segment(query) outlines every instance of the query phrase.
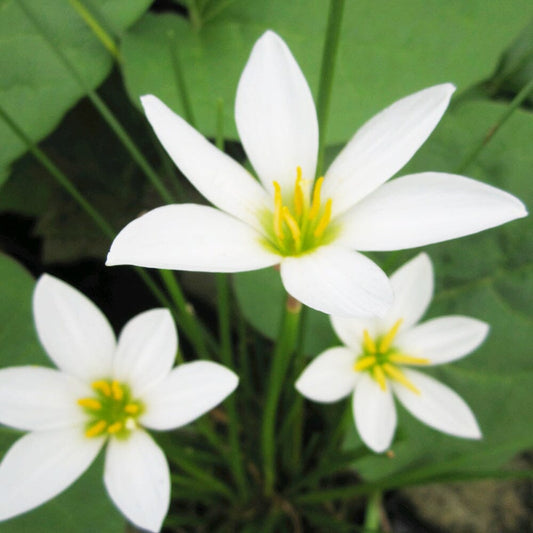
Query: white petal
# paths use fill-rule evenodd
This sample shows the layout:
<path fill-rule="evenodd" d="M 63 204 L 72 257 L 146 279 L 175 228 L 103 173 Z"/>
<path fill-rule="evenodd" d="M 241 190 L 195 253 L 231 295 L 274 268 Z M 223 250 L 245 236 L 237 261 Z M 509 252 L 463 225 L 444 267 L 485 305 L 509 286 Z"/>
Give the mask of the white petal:
<path fill-rule="evenodd" d="M 272 191 L 272 181 L 278 181 L 282 188 L 293 189 L 298 165 L 302 168 L 304 178 L 314 180 L 318 147 L 318 124 L 312 95 L 303 74 L 284 41 L 272 31 L 268 31 L 256 42 L 240 79 L 236 95 L 235 114 L 238 131 L 245 150 L 250 161 L 267 190 Z"/>
<path fill-rule="evenodd" d="M 405 331 L 418 322 L 428 308 L 432 298 L 434 287 L 433 267 L 429 255 L 422 253 L 406 263 L 393 273 L 390 279 L 394 294 L 394 301 L 388 312 L 384 325 L 385 329 L 384 333 L 390 329 L 398 319 L 403 319 L 399 331 Z"/>
<path fill-rule="evenodd" d="M 397 419 L 396 410 L 390 386 L 384 391 L 366 372 L 358 380 L 353 399 L 353 411 L 357 428 L 362 440 L 374 451 L 378 453 L 384 452 L 390 447 L 396 427 Z"/>
<path fill-rule="evenodd" d="M 323 189 L 324 198 L 332 198 L 332 214 L 335 216 L 347 210 L 390 178 L 405 165 L 433 131 L 446 109 L 455 87 L 450 84 L 442 84 L 419 91 L 396 102 L 376 115 L 362 126 L 337 157 L 327 171 Z"/>
<path fill-rule="evenodd" d="M 378 335 L 383 333 L 384 329 L 382 320 L 378 318 L 358 318 L 338 316 L 330 316 L 331 323 L 335 332 L 339 338 L 345 345 L 349 347 L 358 354 L 361 352 L 364 336 L 364 330 L 367 330 L 373 339 Z"/>
<path fill-rule="evenodd" d="M 52 276 L 45 274 L 37 282 L 33 296 L 33 313 L 39 339 L 50 357 L 61 370 L 86 381 L 109 376 L 112 368 L 112 359 L 116 345 L 115 335 L 107 319 L 95 304 L 79 291 L 66 283 Z"/>
<path fill-rule="evenodd" d="M 286 290 L 294 297 L 306 305 L 325 313 L 343 316 L 360 316 L 383 315 L 392 301 L 392 291 L 387 277 L 377 265 L 360 253 L 329 244 L 301 256 L 284 258 L 281 267 L 281 277 Z"/>
<path fill-rule="evenodd" d="M 160 531 L 162 524 L 167 513 L 170 501 L 170 474 L 167 461 L 163 452 L 146 432 L 139 430 L 134 432 L 126 439 L 111 439 L 107 447 L 104 474 L 104 483 L 111 498 L 120 511 L 137 527 L 154 532 Z"/>
<path fill-rule="evenodd" d="M 103 438 L 88 439 L 84 437 L 82 426 L 76 428 L 29 433 L 15 442 L 5 455 L 0 466 L 0 485 L 2 493 L 0 500 L 0 521 L 13 517 L 32 509 L 51 499 L 63 491 L 79 478 L 94 460 L 104 442 Z"/>
<path fill-rule="evenodd" d="M 272 209 L 272 200 L 261 186 L 242 166 L 216 147 L 157 98 L 151 95 L 147 95 L 140 98 L 148 119 L 160 141 L 177 166 L 202 195 L 219 208 L 260 229 L 257 214 L 264 209 Z"/>
<path fill-rule="evenodd" d="M 446 316 L 430 320 L 398 335 L 396 345 L 404 352 L 410 355 L 429 359 L 432 365 L 442 364 L 459 359 L 475 350 L 485 339 L 489 330 L 489 325 L 482 321 L 473 318 L 462 316 Z"/>
<path fill-rule="evenodd" d="M 206 361 L 196 361 L 189 363 L 183 364 L 174 369 L 158 386 L 147 391 L 143 398 L 146 410 L 140 419 L 141 425 L 154 429 L 161 430 L 174 428 L 182 426 L 194 420 L 213 408 L 224 400 L 237 387 L 238 378 L 234 372 L 219 364 Z"/>
<path fill-rule="evenodd" d="M 377 251 L 397 250 L 421 246 L 451 239 L 475 233 L 527 215 L 524 205 L 515 197 L 499 189 L 465 177 L 450 174 L 426 172 L 403 177 L 389 182 L 364 199 L 346 214 L 342 223 L 344 233 L 340 238 L 358 250 Z"/>
<path fill-rule="evenodd" d="M 148 267 L 210 272 L 237 272 L 258 269 L 278 263 L 281 257 L 269 251 L 262 242 L 262 236 L 256 231 L 242 222 L 214 208 L 192 204 L 181 204 L 164 206 L 153 210 L 129 223 L 117 236 L 113 242 L 107 258 L 107 265 L 129 264 Z"/>
<path fill-rule="evenodd" d="M 481 438 L 481 433 L 475 417 L 469 407 L 459 395 L 449 388 L 438 381 L 417 371 L 404 368 L 402 370 L 407 378 L 419 389 L 420 394 L 416 394 L 397 382 L 393 384 L 394 391 L 400 401 L 411 414 L 427 425 L 445 433 L 465 438 L 477 439 Z"/>
<path fill-rule="evenodd" d="M 136 316 L 127 323 L 119 336 L 118 347 L 114 362 L 114 378 L 127 383 L 132 387 L 135 396 L 141 395 L 145 389 L 153 386 L 163 379 L 170 371 L 174 363 L 178 345 L 176 328 L 171 313 L 166 309 L 152 309 Z"/>
<path fill-rule="evenodd" d="M 90 388 L 85 384 L 70 376 L 54 369 L 34 366 L 24 366 L 7 368 L 0 371 L 0 423 L 24 430 L 50 430 L 84 423 L 87 418 L 81 407 L 77 405 L 77 400 L 83 397 L 92 396 Z"/>
<path fill-rule="evenodd" d="M 314 401 L 328 403 L 337 401 L 349 395 L 353 390 L 355 386 L 357 378 L 357 374 L 353 368 L 356 356 L 352 351 L 342 347 L 336 347 L 327 350 L 316 357 L 304 370 L 298 379 L 295 384 L 296 389 L 305 397 Z"/>

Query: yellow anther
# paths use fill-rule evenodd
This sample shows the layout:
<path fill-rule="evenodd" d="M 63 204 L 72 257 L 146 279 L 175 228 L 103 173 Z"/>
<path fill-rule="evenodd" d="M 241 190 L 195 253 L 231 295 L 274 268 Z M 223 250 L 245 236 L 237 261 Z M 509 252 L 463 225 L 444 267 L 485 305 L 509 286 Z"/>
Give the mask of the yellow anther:
<path fill-rule="evenodd" d="M 376 346 L 374 341 L 366 328 L 363 332 L 363 347 L 365 351 L 371 354 L 375 354 L 377 351 Z"/>
<path fill-rule="evenodd" d="M 128 414 L 130 414 L 134 415 L 139 413 L 140 409 L 139 405 L 131 403 L 132 404 L 128 404 L 124 407 L 124 411 Z"/>
<path fill-rule="evenodd" d="M 414 357 L 405 354 L 399 353 L 394 353 L 387 356 L 388 360 L 393 363 L 401 364 L 422 365 L 426 365 L 430 364 L 430 359 Z"/>
<path fill-rule="evenodd" d="M 392 328 L 386 334 L 381 340 L 379 346 L 379 351 L 382 353 L 386 353 L 389 349 L 404 319 L 400 318 L 400 319 L 396 321 Z"/>
<path fill-rule="evenodd" d="M 111 396 L 111 389 L 110 385 L 107 381 L 103 380 L 99 380 L 92 383 L 91 387 L 95 390 L 102 392 L 105 396 Z"/>
<path fill-rule="evenodd" d="M 321 188 L 325 177 L 319 177 L 316 181 L 314 186 L 311 207 L 308 216 L 309 220 L 313 220 L 317 216 L 320 209 L 321 201 Z"/>
<path fill-rule="evenodd" d="M 119 382 L 115 380 L 113 380 L 111 384 L 112 395 L 115 400 L 120 400 L 124 397 L 124 392 Z"/>
<path fill-rule="evenodd" d="M 386 392 L 386 384 L 387 382 L 385 374 L 381 366 L 377 365 L 373 367 L 372 372 L 374 378 L 377 382 L 382 390 Z"/>
<path fill-rule="evenodd" d="M 314 231 L 313 235 L 317 238 L 321 237 L 326 229 L 329 223 L 331 218 L 332 206 L 332 200 L 328 199 L 325 205 L 324 212 L 317 226 Z"/>
<path fill-rule="evenodd" d="M 281 188 L 278 182 L 274 181 L 273 183 L 274 189 L 274 216 L 273 218 L 274 232 L 277 238 L 281 241 L 283 240 L 283 206 L 282 199 Z"/>
<path fill-rule="evenodd" d="M 355 371 L 362 371 L 367 369 L 371 367 L 376 364 L 377 360 L 375 356 L 371 355 L 367 356 L 364 356 L 358 359 L 354 365 L 354 367 L 353 367 Z"/>
<path fill-rule="evenodd" d="M 283 206 L 283 219 L 286 223 L 291 233 L 297 251 L 301 250 L 301 231 L 296 221 L 286 206 Z"/>
<path fill-rule="evenodd" d="M 107 432 L 110 434 L 114 434 L 121 430 L 123 427 L 123 426 L 122 422 L 116 422 L 112 424 L 107 428 Z"/>
<path fill-rule="evenodd" d="M 415 386 L 404 374 L 402 371 L 393 365 L 386 363 L 382 365 L 383 370 L 389 377 L 403 385 L 416 394 L 421 395 L 420 391 Z"/>
<path fill-rule="evenodd" d="M 303 180 L 302 179 L 302 170 L 299 165 L 297 168 L 297 176 L 295 184 L 294 195 L 294 205 L 295 213 L 298 218 L 302 215 L 304 207 L 304 194 L 302 184 Z"/>
<path fill-rule="evenodd" d="M 106 429 L 107 425 L 107 424 L 104 420 L 100 420 L 86 430 L 85 435 L 85 436 L 89 438 L 94 437 L 99 435 Z"/>
<path fill-rule="evenodd" d="M 101 402 L 95 399 L 91 398 L 82 398 L 77 400 L 78 405 L 79 405 L 86 408 L 94 410 L 98 410 L 102 408 L 102 406 Z"/>

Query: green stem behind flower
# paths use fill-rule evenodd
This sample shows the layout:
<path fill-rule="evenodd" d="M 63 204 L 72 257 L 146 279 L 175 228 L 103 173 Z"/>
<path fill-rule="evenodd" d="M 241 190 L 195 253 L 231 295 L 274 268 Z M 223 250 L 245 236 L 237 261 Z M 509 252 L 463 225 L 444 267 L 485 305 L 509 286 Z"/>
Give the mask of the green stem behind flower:
<path fill-rule="evenodd" d="M 328 20 L 322 58 L 320 73 L 317 103 L 317 110 L 319 130 L 319 145 L 317 165 L 317 176 L 321 176 L 323 172 L 325 144 L 328 117 L 329 113 L 335 65 L 341 29 L 342 18 L 344 6 L 344 0 L 330 0 Z"/>
<path fill-rule="evenodd" d="M 286 303 L 282 320 L 281 330 L 272 358 L 269 378 L 266 391 L 266 399 L 264 408 L 261 438 L 261 447 L 263 458 L 264 474 L 265 478 L 264 485 L 265 494 L 268 496 L 272 495 L 276 479 L 275 467 L 276 459 L 275 431 L 276 423 L 276 414 L 278 407 L 278 403 L 282 387 L 285 383 L 285 376 L 298 338 L 301 309 L 301 304 L 289 296 Z"/>
<path fill-rule="evenodd" d="M 380 526 L 381 518 L 380 520 L 381 508 L 381 493 L 378 489 L 370 495 L 367 502 L 364 525 L 363 528 L 364 533 L 376 533 L 380 531 Z"/>

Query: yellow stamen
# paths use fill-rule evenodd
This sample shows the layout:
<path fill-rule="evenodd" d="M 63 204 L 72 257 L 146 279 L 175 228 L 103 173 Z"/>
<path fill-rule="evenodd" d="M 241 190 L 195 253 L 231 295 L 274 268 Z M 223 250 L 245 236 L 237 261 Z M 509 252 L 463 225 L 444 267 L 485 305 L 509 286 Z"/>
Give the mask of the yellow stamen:
<path fill-rule="evenodd" d="M 313 220 L 318 214 L 320 208 L 321 202 L 321 188 L 325 177 L 321 177 L 316 180 L 313 191 L 312 204 L 308 216 L 308 220 Z"/>
<path fill-rule="evenodd" d="M 294 203 L 295 213 L 298 218 L 302 215 L 304 206 L 304 194 L 302 184 L 302 170 L 299 165 L 297 168 L 297 176 L 295 184 L 294 197 Z"/>
<path fill-rule="evenodd" d="M 291 233 L 292 237 L 294 241 L 296 250 L 299 251 L 301 247 L 301 232 L 299 226 L 287 207 L 283 205 L 283 219 L 286 223 Z"/>
<path fill-rule="evenodd" d="M 134 415 L 139 413 L 140 409 L 139 405 L 135 404 L 128 404 L 124 407 L 124 411 L 128 414 L 130 414 Z"/>
<path fill-rule="evenodd" d="M 112 424 L 107 428 L 107 432 L 110 434 L 114 434 L 121 430 L 123 427 L 123 426 L 122 422 L 116 422 Z"/>
<path fill-rule="evenodd" d="M 388 356 L 388 360 L 393 363 L 401 364 L 422 365 L 426 365 L 430 364 L 430 359 L 414 357 L 405 354 L 399 353 L 394 353 L 389 355 Z"/>
<path fill-rule="evenodd" d="M 317 238 L 321 237 L 326 229 L 329 223 L 331 218 L 332 206 L 332 200 L 328 199 L 325 205 L 324 212 L 317 226 L 314 231 L 313 235 Z"/>
<path fill-rule="evenodd" d="M 373 376 L 374 378 L 378 383 L 380 387 L 383 391 L 386 391 L 386 382 L 387 382 L 385 374 L 381 366 L 377 365 L 372 369 Z"/>
<path fill-rule="evenodd" d="M 416 394 L 420 395 L 421 394 L 418 388 L 416 388 L 414 384 L 405 376 L 403 372 L 393 365 L 386 363 L 382 365 L 383 371 L 393 379 L 403 385 Z"/>
<path fill-rule="evenodd" d="M 85 435 L 85 436 L 89 438 L 94 437 L 102 433 L 105 429 L 106 428 L 107 424 L 104 420 L 101 420 L 97 422 L 92 426 L 86 430 Z"/>
<path fill-rule="evenodd" d="M 404 319 L 399 318 L 390 330 L 381 340 L 379 347 L 379 351 L 382 353 L 386 353 L 389 349 Z"/>
<path fill-rule="evenodd" d="M 111 388 L 108 382 L 104 380 L 99 380 L 101 381 L 96 381 L 92 383 L 91 387 L 95 390 L 102 392 L 104 395 L 110 397 L 111 395 Z"/>
<path fill-rule="evenodd" d="M 274 230 L 275 234 L 279 241 L 283 241 L 283 229 L 282 225 L 283 221 L 283 206 L 282 199 L 281 188 L 278 182 L 273 181 L 274 191 L 274 215 L 273 220 Z"/>
<path fill-rule="evenodd" d="M 112 395 L 115 400 L 120 400 L 124 397 L 124 392 L 119 382 L 115 380 L 113 380 L 111 384 Z"/>
<path fill-rule="evenodd" d="M 91 398 L 82 398 L 77 400 L 78 405 L 87 408 L 94 410 L 98 410 L 102 408 L 102 406 L 101 402 L 95 399 Z"/>
<path fill-rule="evenodd" d="M 367 369 L 373 366 L 377 361 L 376 357 L 372 355 L 368 355 L 370 356 L 364 356 L 356 361 L 356 362 L 353 367 L 355 371 L 362 371 Z"/>
<path fill-rule="evenodd" d="M 377 351 L 377 349 L 374 341 L 367 330 L 365 329 L 363 333 L 363 347 L 365 351 L 371 354 L 375 354 Z"/>

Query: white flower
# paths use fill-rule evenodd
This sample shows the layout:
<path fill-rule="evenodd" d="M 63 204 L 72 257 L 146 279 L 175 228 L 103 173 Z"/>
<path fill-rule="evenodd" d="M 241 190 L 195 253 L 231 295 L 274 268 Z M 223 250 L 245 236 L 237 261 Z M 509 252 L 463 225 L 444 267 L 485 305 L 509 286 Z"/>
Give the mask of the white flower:
<path fill-rule="evenodd" d="M 353 393 L 353 413 L 358 431 L 363 441 L 376 452 L 383 452 L 390 446 L 396 427 L 396 411 L 392 394 L 418 419 L 437 430 L 460 437 L 476 439 L 482 437 L 477 422 L 469 407 L 456 393 L 436 380 L 410 368 L 414 366 L 438 365 L 462 358 L 477 348 L 484 341 L 489 329 L 487 324 L 479 320 L 463 316 L 445 316 L 417 324 L 429 305 L 433 292 L 433 272 L 429 257 L 422 253 L 398 269 L 390 278 L 396 298 L 385 318 L 362 319 L 331 317 L 334 329 L 346 346 L 328 349 L 315 358 L 306 368 L 296 383 L 297 390 L 308 399 L 324 403 L 335 402 Z"/>
<path fill-rule="evenodd" d="M 127 225 L 114 240 L 107 259 L 107 265 L 129 264 L 161 268 L 213 272 L 239 272 L 280 264 L 281 279 L 288 293 L 308 306 L 330 314 L 353 316 L 384 315 L 392 299 L 390 284 L 381 269 L 358 251 L 388 251 L 420 246 L 478 232 L 527 214 L 521 201 L 498 189 L 461 176 L 432 172 L 406 176 L 382 185 L 407 163 L 440 121 L 455 88 L 450 84 L 438 85 L 403 98 L 372 118 L 358 131 L 322 177 L 314 182 L 318 147 L 318 124 L 311 92 L 302 73 L 283 40 L 269 30 L 256 42 L 238 85 L 235 108 L 236 123 L 242 143 L 260 181 L 216 147 L 151 94 L 140 99 L 154 131 L 172 159 L 189 180 L 216 208 L 192 204 L 170 205 L 155 209 Z"/>
<path fill-rule="evenodd" d="M 49 275 L 44 275 L 39 280 L 34 291 L 33 310 L 38 335 L 43 346 L 58 369 L 33 366 L 12 367 L 0 370 L 0 423 L 30 432 L 18 440 L 6 453 L 0 466 L 0 520 L 5 520 L 31 509 L 51 499 L 72 484 L 89 466 L 107 442 L 104 482 L 110 496 L 122 513 L 136 526 L 152 531 L 159 531 L 169 506 L 170 492 L 169 468 L 164 454 L 144 429 L 167 430 L 187 424 L 215 406 L 236 388 L 238 379 L 233 372 L 216 363 L 201 361 L 184 364 L 172 370 L 177 348 L 177 335 L 172 317 L 166 309 L 154 309 L 141 313 L 126 324 L 117 342 L 108 320 L 91 301 L 71 286 Z"/>

